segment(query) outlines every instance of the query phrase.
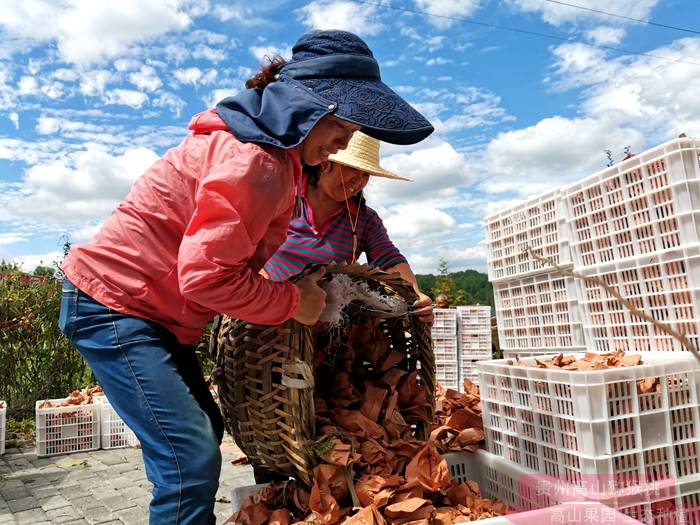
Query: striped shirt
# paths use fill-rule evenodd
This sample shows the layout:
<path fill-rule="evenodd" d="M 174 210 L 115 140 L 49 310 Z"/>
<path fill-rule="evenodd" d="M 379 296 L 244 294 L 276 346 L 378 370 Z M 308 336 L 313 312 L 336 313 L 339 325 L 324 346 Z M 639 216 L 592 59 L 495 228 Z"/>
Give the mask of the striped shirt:
<path fill-rule="evenodd" d="M 286 280 L 302 271 L 307 264 L 352 262 L 353 238 L 348 211 L 344 206 L 319 227 L 314 223 L 312 210 L 306 196 L 306 192 L 302 190 L 300 215 L 292 218 L 288 228 L 286 240 L 263 267 L 272 281 Z M 368 263 L 385 270 L 407 261 L 390 240 L 382 221 L 376 212 L 363 203 L 356 227 L 358 242 L 356 258 L 365 252 Z M 357 216 L 358 204 L 354 198 L 348 203 L 354 220 Z M 306 176 L 301 187 L 306 188 Z"/>

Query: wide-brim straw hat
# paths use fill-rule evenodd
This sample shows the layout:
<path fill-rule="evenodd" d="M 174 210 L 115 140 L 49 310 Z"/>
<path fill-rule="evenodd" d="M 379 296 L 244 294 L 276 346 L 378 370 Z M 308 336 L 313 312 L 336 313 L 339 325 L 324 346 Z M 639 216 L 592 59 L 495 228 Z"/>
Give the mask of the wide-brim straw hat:
<path fill-rule="evenodd" d="M 358 169 L 376 176 L 398 180 L 411 181 L 412 179 L 397 175 L 381 167 L 379 162 L 380 158 L 380 141 L 357 130 L 353 135 L 349 143 L 347 148 L 329 156 L 327 160 L 340 164 Z"/>

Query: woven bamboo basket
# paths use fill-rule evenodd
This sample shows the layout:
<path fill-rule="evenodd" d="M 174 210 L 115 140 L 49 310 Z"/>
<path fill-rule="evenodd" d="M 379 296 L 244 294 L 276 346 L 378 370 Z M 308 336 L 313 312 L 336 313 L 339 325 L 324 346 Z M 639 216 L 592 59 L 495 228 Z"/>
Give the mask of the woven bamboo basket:
<path fill-rule="evenodd" d="M 312 483 L 312 471 L 317 462 L 312 447 L 315 437 L 314 386 L 314 346 L 328 343 L 319 327 L 309 327 L 292 320 L 277 326 L 256 325 L 222 316 L 215 324 L 210 345 L 215 364 L 212 375 L 218 389 L 227 429 L 252 463 Z M 429 326 L 408 313 L 399 317 L 375 320 L 390 344 L 390 349 L 402 352 L 406 357 L 395 366 L 404 370 L 416 371 L 419 383 L 425 387 L 429 406 L 428 420 L 414 423 L 414 429 L 417 439 L 427 439 L 434 406 L 435 365 Z M 346 274 L 355 280 L 365 281 L 371 288 L 411 304 L 417 299 L 414 289 L 397 274 L 389 274 L 367 265 L 327 266 L 325 280 L 334 274 Z M 354 317 L 341 329 L 346 334 L 351 327 L 363 322 L 362 315 Z M 332 338 L 342 344 L 343 332 Z"/>

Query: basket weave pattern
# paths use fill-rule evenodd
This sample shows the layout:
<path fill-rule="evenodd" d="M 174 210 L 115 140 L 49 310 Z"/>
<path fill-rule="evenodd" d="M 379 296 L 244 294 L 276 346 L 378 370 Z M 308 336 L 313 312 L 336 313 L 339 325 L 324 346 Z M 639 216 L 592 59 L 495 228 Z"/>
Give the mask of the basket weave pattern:
<path fill-rule="evenodd" d="M 212 335 L 212 348 L 215 359 L 213 377 L 219 388 L 220 399 L 227 428 L 240 448 L 255 463 L 311 483 L 311 472 L 316 462 L 311 446 L 315 438 L 314 383 L 314 353 L 319 350 L 314 346 L 329 339 L 315 329 L 290 320 L 279 326 L 256 325 L 224 316 Z M 410 371 L 417 370 L 419 383 L 425 388 L 432 418 L 435 384 L 435 366 L 429 327 L 410 314 L 399 317 L 379 320 L 379 326 L 393 350 L 401 351 L 405 357 L 396 367 Z M 367 265 L 328 266 L 326 276 L 343 273 L 357 280 L 364 281 L 372 288 L 412 304 L 417 297 L 412 287 L 396 274 L 388 274 Z M 425 439 L 428 434 L 430 420 L 415 423 L 416 438 Z M 346 337 L 351 328 L 369 320 L 354 317 L 340 332 L 340 339 Z"/>

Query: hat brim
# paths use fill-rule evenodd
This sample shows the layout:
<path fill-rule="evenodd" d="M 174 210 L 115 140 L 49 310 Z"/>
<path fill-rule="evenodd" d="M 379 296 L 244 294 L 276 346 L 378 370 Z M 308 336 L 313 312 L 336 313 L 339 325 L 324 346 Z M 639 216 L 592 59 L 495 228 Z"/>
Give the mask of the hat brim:
<path fill-rule="evenodd" d="M 333 115 L 361 126 L 361 131 L 372 137 L 385 142 L 401 145 L 408 145 L 417 143 L 428 137 L 435 130 L 429 121 L 395 92 L 380 80 L 368 79 L 333 78 L 323 78 L 319 79 L 301 79 L 297 80 L 317 95 L 331 102 L 335 103 L 337 107 Z"/>
<path fill-rule="evenodd" d="M 336 159 L 329 157 L 329 161 L 363 171 L 375 176 L 391 179 L 413 182 L 413 179 L 397 175 L 380 167 L 373 166 L 369 164 L 355 160 L 352 162 Z"/>

